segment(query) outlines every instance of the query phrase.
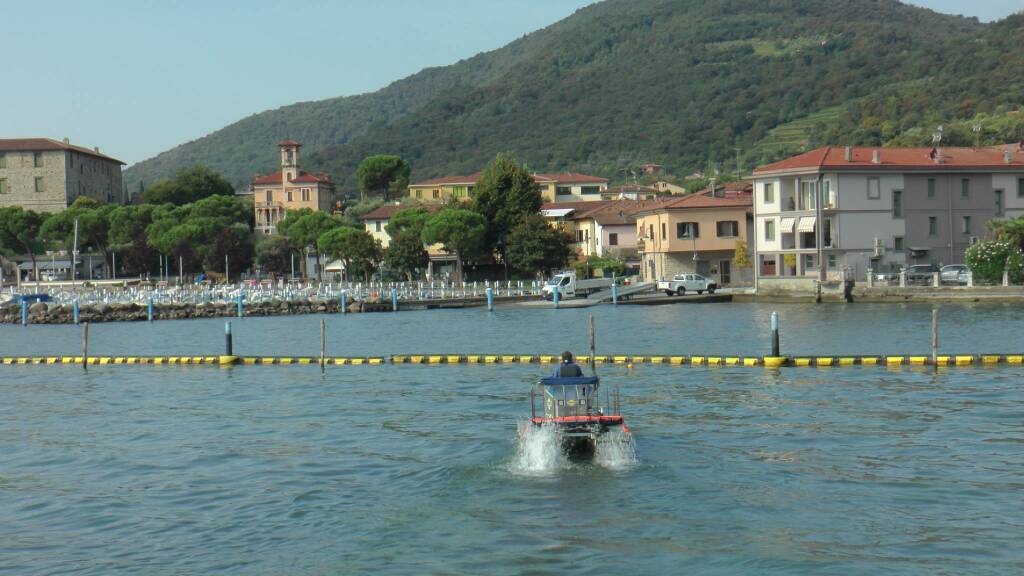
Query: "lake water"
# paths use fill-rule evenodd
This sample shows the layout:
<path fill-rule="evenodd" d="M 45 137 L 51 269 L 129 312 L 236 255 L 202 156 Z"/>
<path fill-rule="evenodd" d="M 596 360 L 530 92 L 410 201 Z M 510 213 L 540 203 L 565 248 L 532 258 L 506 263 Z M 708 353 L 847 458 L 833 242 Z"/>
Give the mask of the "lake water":
<path fill-rule="evenodd" d="M 537 365 L 399 366 L 330 366 L 323 376 L 316 366 L 93 366 L 87 374 L 71 366 L 0 366 L 0 574 L 607 574 L 1007 574 L 1024 572 L 1024 371 L 1021 367 L 928 369 L 871 367 L 782 369 L 600 366 L 605 385 L 620 387 L 636 452 L 592 464 L 537 457 L 519 438 L 519 426 L 529 413 L 529 386 L 544 369 Z M 568 348 L 584 353 L 587 314 L 597 318 L 599 353 L 763 355 L 767 350 L 766 330 L 771 309 L 781 312 L 783 352 L 795 354 L 864 354 L 929 353 L 930 306 L 717 304 L 551 310 L 458 310 L 327 316 L 329 355 L 408 353 L 556 353 Z M 89 350 L 95 354 L 215 354 L 223 348 L 223 320 L 91 325 Z M 1014 305 L 943 306 L 940 352 L 1020 352 L 1024 311 Z M 319 349 L 319 316 L 233 319 L 237 353 L 315 355 Z M 2 326 L 0 355 L 77 353 L 80 329 L 70 326 Z"/>

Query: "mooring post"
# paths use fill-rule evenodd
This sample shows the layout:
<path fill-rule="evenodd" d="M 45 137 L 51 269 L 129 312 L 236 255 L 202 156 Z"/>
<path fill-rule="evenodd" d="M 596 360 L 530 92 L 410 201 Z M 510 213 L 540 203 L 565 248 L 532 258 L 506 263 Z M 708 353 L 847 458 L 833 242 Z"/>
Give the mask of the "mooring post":
<path fill-rule="evenodd" d="M 779 330 L 778 315 L 774 310 L 771 315 L 771 357 L 779 357 L 780 355 Z"/>
<path fill-rule="evenodd" d="M 347 294 L 345 289 L 341 289 L 339 296 L 340 312 L 343 314 L 347 312 Z"/>
<path fill-rule="evenodd" d="M 618 294 L 617 285 L 613 283 L 611 288 L 612 300 L 613 305 L 617 305 L 617 300 Z"/>
<path fill-rule="evenodd" d="M 73 302 L 73 321 L 75 324 L 79 324 L 80 312 L 79 300 L 75 299 Z"/>
<path fill-rule="evenodd" d="M 240 285 L 239 292 L 237 298 L 237 305 L 236 303 L 237 311 L 237 317 L 242 318 L 244 313 L 243 308 L 243 301 L 244 295 L 243 291 Z"/>
<path fill-rule="evenodd" d="M 392 308 L 393 311 L 398 311 L 398 296 L 396 288 L 391 288 L 391 292 Z"/>
<path fill-rule="evenodd" d="M 936 308 L 932 310 L 931 344 L 932 352 L 932 365 L 937 366 L 938 331 L 938 322 L 939 310 Z"/>
<path fill-rule="evenodd" d="M 553 287 L 553 304 L 555 309 L 559 309 L 559 293 L 560 291 L 558 286 Z"/>
<path fill-rule="evenodd" d="M 233 339 L 231 323 L 229 320 L 225 324 L 225 356 L 233 356 Z"/>
<path fill-rule="evenodd" d="M 21 302 L 21 322 L 23 326 L 27 326 L 28 320 L 28 306 L 27 301 L 23 298 Z"/>
<path fill-rule="evenodd" d="M 82 362 L 83 370 L 87 371 L 88 359 L 88 332 L 89 322 L 82 323 L 83 337 L 83 358 Z"/>
<path fill-rule="evenodd" d="M 488 286 L 486 290 L 487 307 L 488 311 L 493 311 L 494 305 L 494 295 L 492 287 Z"/>
<path fill-rule="evenodd" d="M 325 320 L 321 317 L 320 324 L 320 356 L 319 361 L 322 374 L 325 370 L 325 344 L 326 340 L 325 327 Z"/>
<path fill-rule="evenodd" d="M 153 322 L 154 318 L 154 309 L 152 296 L 147 299 L 147 316 L 149 322 Z"/>

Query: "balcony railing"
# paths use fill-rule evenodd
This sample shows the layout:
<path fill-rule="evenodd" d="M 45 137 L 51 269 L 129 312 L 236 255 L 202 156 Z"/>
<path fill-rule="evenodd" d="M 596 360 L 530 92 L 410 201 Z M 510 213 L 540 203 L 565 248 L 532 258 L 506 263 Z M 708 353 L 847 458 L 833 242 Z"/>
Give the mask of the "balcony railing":
<path fill-rule="evenodd" d="M 260 202 L 255 202 L 255 207 L 258 208 L 270 209 L 275 208 L 283 208 L 283 203 L 275 201 L 262 201 Z"/>

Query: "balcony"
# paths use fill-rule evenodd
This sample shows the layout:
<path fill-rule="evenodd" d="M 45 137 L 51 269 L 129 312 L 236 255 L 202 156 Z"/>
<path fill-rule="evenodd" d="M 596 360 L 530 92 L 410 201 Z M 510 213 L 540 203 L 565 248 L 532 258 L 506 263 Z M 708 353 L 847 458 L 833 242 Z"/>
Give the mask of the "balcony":
<path fill-rule="evenodd" d="M 254 203 L 254 204 L 257 209 L 280 209 L 284 207 L 283 202 L 271 201 L 258 201 Z"/>

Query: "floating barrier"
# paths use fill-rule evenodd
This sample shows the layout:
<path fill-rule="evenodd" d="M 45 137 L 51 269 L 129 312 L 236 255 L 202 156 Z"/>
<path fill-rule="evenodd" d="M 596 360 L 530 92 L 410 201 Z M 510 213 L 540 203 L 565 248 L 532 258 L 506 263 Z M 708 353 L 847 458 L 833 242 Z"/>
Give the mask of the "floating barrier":
<path fill-rule="evenodd" d="M 734 367 L 755 367 L 778 368 L 782 367 L 813 368 L 864 366 L 897 367 L 934 365 L 930 355 L 786 356 L 711 356 L 689 355 L 594 355 L 594 364 L 630 365 L 643 364 L 681 366 Z M 69 364 L 104 365 L 236 365 L 258 366 L 265 365 L 320 365 L 321 356 L 240 356 L 226 355 L 189 356 L 32 356 L 0 357 L 0 365 L 65 365 Z M 342 357 L 322 356 L 324 365 L 373 365 L 396 364 L 424 365 L 465 364 L 554 364 L 560 361 L 559 355 L 527 354 L 415 354 L 409 355 Z M 937 355 L 934 362 L 936 366 L 971 366 L 1024 365 L 1024 354 L 965 354 L 961 355 Z M 581 364 L 590 363 L 590 356 L 582 355 L 575 358 Z"/>

